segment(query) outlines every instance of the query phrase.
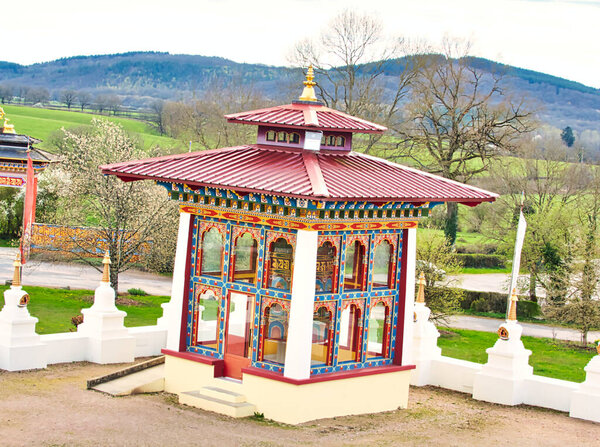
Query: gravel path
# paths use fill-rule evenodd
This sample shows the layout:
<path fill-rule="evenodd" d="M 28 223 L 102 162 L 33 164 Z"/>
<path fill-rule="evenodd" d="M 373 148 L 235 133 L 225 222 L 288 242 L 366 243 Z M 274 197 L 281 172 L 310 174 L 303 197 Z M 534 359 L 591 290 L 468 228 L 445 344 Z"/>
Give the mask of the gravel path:
<path fill-rule="evenodd" d="M 296 427 L 249 419 L 234 419 L 178 404 L 176 396 L 163 393 L 116 398 L 85 389 L 85 380 L 119 369 L 119 365 L 97 365 L 85 363 L 53 365 L 45 370 L 15 373 L 0 372 L 0 444 L 4 447 L 29 446 L 236 446 L 421 446 L 425 445 L 456 446 L 480 446 L 501 445 L 526 447 L 533 446 L 587 446 L 600 445 L 600 424 L 570 418 L 564 413 L 524 406 L 510 407 L 474 401 L 468 395 L 429 387 L 411 389 L 408 409 L 372 415 L 342 417 L 311 422 Z"/>

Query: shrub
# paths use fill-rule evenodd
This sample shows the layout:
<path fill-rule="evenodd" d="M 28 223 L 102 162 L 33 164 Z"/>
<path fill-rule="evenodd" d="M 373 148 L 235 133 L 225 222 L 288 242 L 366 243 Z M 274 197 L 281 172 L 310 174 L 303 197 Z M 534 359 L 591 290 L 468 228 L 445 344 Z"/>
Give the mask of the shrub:
<path fill-rule="evenodd" d="M 83 323 L 84 316 L 81 314 L 74 316 L 71 319 L 72 324 L 77 328 L 79 324 Z"/>
<path fill-rule="evenodd" d="M 128 294 L 136 296 L 146 296 L 149 294 L 143 290 L 139 288 L 131 288 L 129 289 L 128 290 Z"/>
<path fill-rule="evenodd" d="M 502 256 L 498 255 L 487 254 L 471 253 L 460 253 L 456 255 L 459 260 L 463 263 L 464 267 L 469 268 L 506 268 L 506 260 Z"/>
<path fill-rule="evenodd" d="M 477 312 L 489 312 L 489 307 L 488 302 L 485 298 L 481 297 L 471 303 L 470 309 Z"/>

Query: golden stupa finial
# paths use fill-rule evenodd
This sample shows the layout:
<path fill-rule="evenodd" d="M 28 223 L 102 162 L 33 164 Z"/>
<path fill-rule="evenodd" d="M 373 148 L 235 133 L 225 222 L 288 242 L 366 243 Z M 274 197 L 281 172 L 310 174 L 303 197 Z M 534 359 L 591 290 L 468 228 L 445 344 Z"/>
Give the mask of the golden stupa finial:
<path fill-rule="evenodd" d="M 317 98 L 315 94 L 314 87 L 317 83 L 313 81 L 314 77 L 314 73 L 312 65 L 310 65 L 307 70 L 306 79 L 303 83 L 304 84 L 304 88 L 300 97 L 299 96 L 299 100 L 305 101 L 318 102 Z"/>
<path fill-rule="evenodd" d="M 8 124 L 9 120 L 10 119 L 6 117 L 6 114 L 2 108 L 0 108 L 0 120 L 4 119 L 3 127 L 0 127 L 0 133 L 11 134 L 16 134 L 16 132 L 14 128 L 14 125 L 10 124 Z"/>
<path fill-rule="evenodd" d="M 420 272 L 419 278 L 418 282 L 419 286 L 416 302 L 419 303 L 425 303 L 425 301 L 424 288 L 426 283 L 425 278 L 424 272 Z"/>
<path fill-rule="evenodd" d="M 513 289 L 510 300 L 510 307 L 508 317 L 508 321 L 517 321 L 517 303 L 518 299 L 517 295 L 516 290 L 514 287 Z"/>
<path fill-rule="evenodd" d="M 110 283 L 110 278 L 109 265 L 111 264 L 109 251 L 108 249 L 105 253 L 102 263 L 103 263 L 103 271 L 102 282 L 106 283 Z"/>
<path fill-rule="evenodd" d="M 18 252 L 17 253 L 14 263 L 13 261 L 14 271 L 12 285 L 12 286 L 17 287 L 21 286 L 21 254 L 22 253 Z"/>

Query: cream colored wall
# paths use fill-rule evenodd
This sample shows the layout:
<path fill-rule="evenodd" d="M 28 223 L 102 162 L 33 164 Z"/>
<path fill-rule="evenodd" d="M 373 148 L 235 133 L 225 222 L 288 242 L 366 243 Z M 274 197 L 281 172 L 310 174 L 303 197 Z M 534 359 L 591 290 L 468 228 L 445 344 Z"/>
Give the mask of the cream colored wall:
<path fill-rule="evenodd" d="M 395 372 L 301 385 L 296 385 L 245 374 L 243 379 L 244 391 L 248 401 L 256 405 L 259 412 L 264 413 L 265 418 L 289 424 L 297 424 L 317 419 L 356 414 L 374 413 L 407 407 L 410 375 L 410 371 Z"/>
<path fill-rule="evenodd" d="M 257 411 L 264 414 L 265 418 L 289 424 L 297 424 L 312 420 L 347 415 L 381 412 L 407 407 L 410 375 L 411 370 L 300 385 L 296 385 L 252 375 L 245 374 L 241 383 L 215 378 L 213 366 L 174 357 L 167 355 L 165 363 L 165 391 L 173 393 L 199 390 L 205 386 L 214 386 L 244 394 L 248 402 L 257 406 Z"/>

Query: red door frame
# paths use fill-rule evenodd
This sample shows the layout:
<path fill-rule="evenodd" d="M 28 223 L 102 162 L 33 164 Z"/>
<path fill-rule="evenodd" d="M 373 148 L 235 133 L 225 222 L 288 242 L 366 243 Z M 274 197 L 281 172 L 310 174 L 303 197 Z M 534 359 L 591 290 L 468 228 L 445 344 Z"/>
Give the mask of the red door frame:
<path fill-rule="evenodd" d="M 254 308 L 254 301 L 257 297 L 253 294 L 235 291 L 236 292 L 229 291 L 227 295 L 227 306 L 225 316 L 226 320 L 224 324 L 225 329 L 224 342 L 224 366 L 223 375 L 229 377 L 240 380 L 242 379 L 242 369 L 251 365 L 251 358 L 244 357 L 234 354 L 227 353 L 228 347 L 229 319 L 230 314 L 231 296 L 232 293 L 236 293 L 247 297 L 246 318 L 245 334 L 249 334 L 250 338 L 252 336 L 251 327 L 253 319 L 248 317 L 248 312 L 252 312 Z M 249 346 L 247 351 L 251 354 L 251 346 Z M 251 342 L 251 338 L 250 340 L 245 340 L 245 344 Z"/>

